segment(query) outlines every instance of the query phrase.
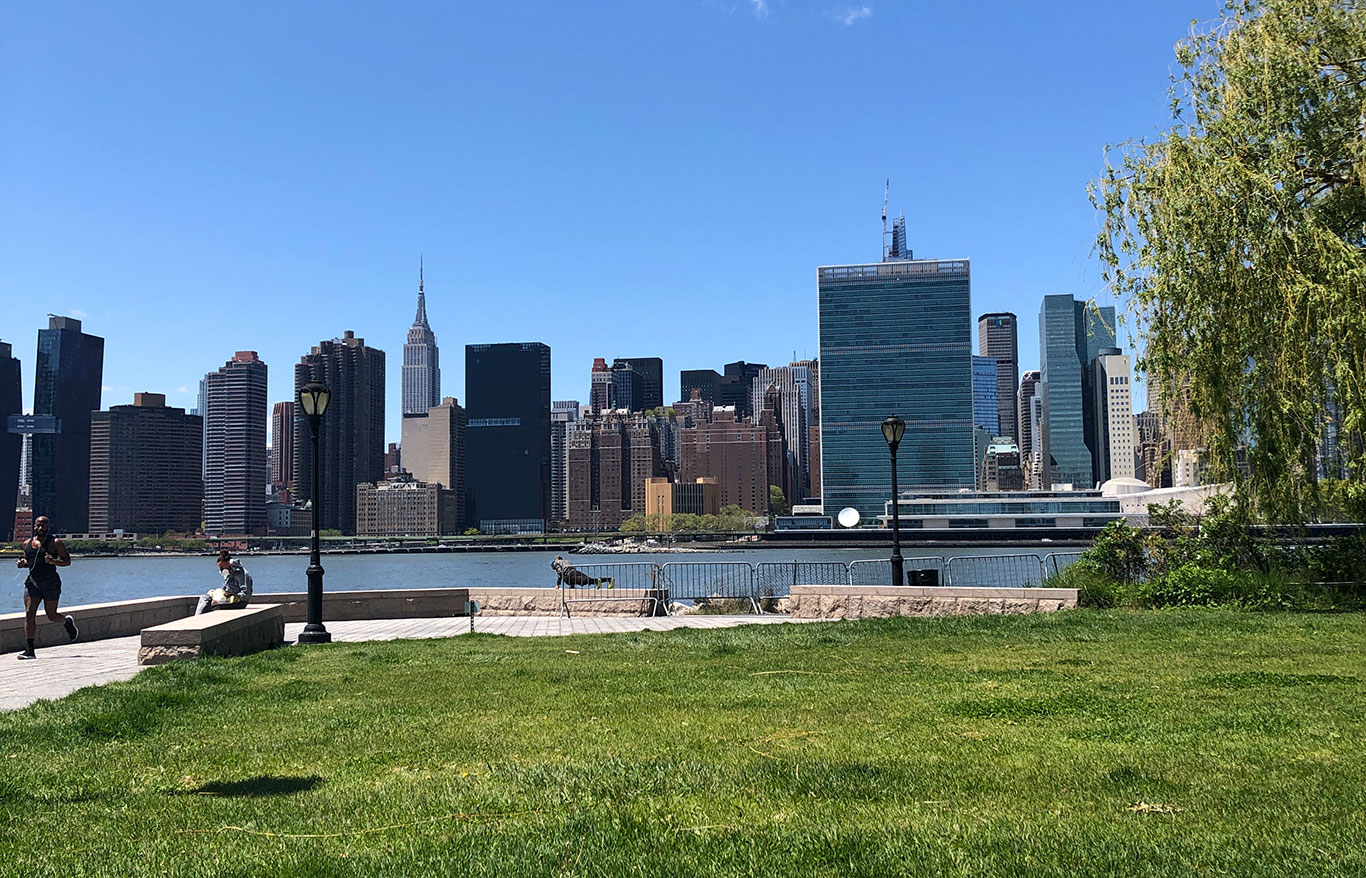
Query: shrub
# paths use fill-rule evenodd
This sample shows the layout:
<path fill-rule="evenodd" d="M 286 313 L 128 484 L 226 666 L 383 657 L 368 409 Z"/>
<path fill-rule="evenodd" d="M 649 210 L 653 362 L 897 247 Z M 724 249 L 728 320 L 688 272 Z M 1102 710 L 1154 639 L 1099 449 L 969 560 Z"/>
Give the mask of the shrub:
<path fill-rule="evenodd" d="M 1238 592 L 1238 582 L 1234 575 L 1222 570 L 1190 565 L 1182 565 L 1154 577 L 1139 585 L 1138 600 L 1145 607 L 1189 606 L 1206 606 L 1226 602 Z"/>
<path fill-rule="evenodd" d="M 1131 587 L 1116 581 L 1109 573 L 1093 563 L 1083 559 L 1070 565 L 1043 583 L 1044 587 L 1073 588 L 1078 591 L 1078 606 L 1100 609 L 1108 609 L 1127 605 L 1132 602 Z"/>
<path fill-rule="evenodd" d="M 1141 529 L 1135 528 L 1120 520 L 1109 522 L 1096 539 L 1095 545 L 1085 553 L 1078 564 L 1085 563 L 1089 569 L 1101 572 L 1116 582 L 1132 583 L 1142 578 L 1147 569 L 1148 538 Z"/>

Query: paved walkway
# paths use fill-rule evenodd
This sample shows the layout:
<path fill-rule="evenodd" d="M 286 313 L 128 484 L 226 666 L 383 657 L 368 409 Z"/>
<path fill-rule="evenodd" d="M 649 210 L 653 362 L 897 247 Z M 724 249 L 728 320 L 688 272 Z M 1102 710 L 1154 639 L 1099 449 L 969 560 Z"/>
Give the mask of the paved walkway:
<path fill-rule="evenodd" d="M 17 661 L 15 653 L 0 654 L 0 710 L 18 709 L 39 700 L 60 698 L 80 688 L 134 677 L 142 668 L 136 663 L 140 639 L 136 636 L 42 648 L 34 661 Z M 735 615 L 688 615 L 665 617 L 591 617 L 570 619 L 546 616 L 493 616 L 476 618 L 475 627 L 478 632 L 514 636 L 555 636 L 698 628 L 726 628 L 740 625 L 816 621 L 778 616 Z M 351 642 L 446 637 L 469 633 L 469 618 L 461 618 L 342 621 L 326 623 L 334 641 Z M 292 643 L 304 626 L 301 622 L 286 625 L 286 640 Z"/>

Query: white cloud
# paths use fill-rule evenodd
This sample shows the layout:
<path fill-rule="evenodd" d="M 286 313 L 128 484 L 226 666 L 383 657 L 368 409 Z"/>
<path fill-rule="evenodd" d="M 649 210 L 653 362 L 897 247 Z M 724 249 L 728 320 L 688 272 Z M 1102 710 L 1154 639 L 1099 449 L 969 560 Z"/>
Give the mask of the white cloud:
<path fill-rule="evenodd" d="M 847 8 L 835 14 L 835 20 L 843 25 L 847 27 L 859 20 L 871 17 L 873 13 L 872 9 L 865 5 L 857 8 Z"/>
<path fill-rule="evenodd" d="M 114 388 L 108 385 L 102 385 L 101 389 L 103 393 L 104 392 L 111 392 Z"/>
<path fill-rule="evenodd" d="M 180 386 L 177 390 L 178 393 L 187 393 L 189 392 L 188 388 L 184 386 Z"/>
<path fill-rule="evenodd" d="M 88 313 L 80 309 L 71 309 L 69 313 L 72 317 L 80 320 L 84 320 L 89 316 Z"/>
<path fill-rule="evenodd" d="M 763 19 L 767 17 L 770 11 L 766 0 L 750 0 L 753 13 L 757 19 Z"/>

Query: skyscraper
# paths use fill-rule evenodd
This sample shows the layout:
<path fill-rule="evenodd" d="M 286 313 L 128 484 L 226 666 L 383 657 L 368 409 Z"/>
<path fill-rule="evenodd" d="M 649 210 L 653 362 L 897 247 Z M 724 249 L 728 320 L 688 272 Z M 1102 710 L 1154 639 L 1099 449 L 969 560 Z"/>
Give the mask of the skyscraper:
<path fill-rule="evenodd" d="M 551 504 L 550 521 L 561 522 L 568 520 L 568 431 L 571 424 L 579 420 L 580 404 L 578 400 L 552 401 L 551 410 Z"/>
<path fill-rule="evenodd" d="M 1037 370 L 1023 372 L 1018 393 L 1018 405 L 1017 442 L 1022 462 L 1027 466 L 1032 459 L 1033 449 L 1033 433 L 1031 415 L 1031 401 L 1036 395 L 1041 373 Z"/>
<path fill-rule="evenodd" d="M 755 411 L 752 407 L 752 385 L 761 370 L 767 368 L 766 364 L 758 363 L 748 363 L 742 360 L 725 365 L 723 374 L 718 384 L 719 398 L 715 401 L 718 405 L 735 407 L 737 420 L 752 417 Z"/>
<path fill-rule="evenodd" d="M 423 267 L 420 261 L 419 285 L 416 316 L 408 332 L 403 351 L 402 384 L 403 416 L 424 415 L 429 408 L 439 405 L 441 401 L 440 386 L 439 352 L 436 337 L 428 323 L 425 302 Z"/>
<path fill-rule="evenodd" d="M 690 401 L 692 391 L 697 390 L 702 401 L 713 405 L 720 404 L 720 387 L 721 375 L 712 369 L 701 369 L 697 370 L 681 370 L 680 375 L 680 401 L 685 402 Z"/>
<path fill-rule="evenodd" d="M 550 398 L 551 349 L 540 342 L 466 345 L 466 370 L 468 481 L 467 521 L 484 532 L 542 532 L 551 510 Z"/>
<path fill-rule="evenodd" d="M 1040 312 L 1040 338 L 1041 376 L 1039 394 L 1043 401 L 1042 459 L 1047 467 L 1042 483 L 1045 489 L 1056 483 L 1069 483 L 1078 488 L 1090 487 L 1093 479 L 1093 450 L 1089 447 L 1093 439 L 1096 413 L 1090 387 L 1089 368 L 1101 349 L 1115 346 L 1115 312 L 1112 306 L 1098 307 L 1064 294 L 1045 296 Z"/>
<path fill-rule="evenodd" d="M 14 515 L 20 486 L 20 470 L 24 436 L 17 432 L 8 432 L 8 421 L 11 416 L 22 416 L 22 397 L 20 361 L 12 356 L 12 345 L 0 341 L 0 542 L 8 542 L 16 537 L 13 533 Z"/>
<path fill-rule="evenodd" d="M 463 529 L 466 486 L 466 412 L 453 397 L 447 397 L 420 417 L 404 417 L 402 423 L 402 453 L 404 468 L 418 482 L 438 485 L 452 493 L 445 503 L 443 524 L 452 529 L 442 532 L 453 533 Z"/>
<path fill-rule="evenodd" d="M 34 431 L 32 444 L 33 515 L 50 517 L 54 533 L 86 533 L 88 525 L 91 414 L 100 408 L 104 338 L 82 333 L 80 320 L 52 315 L 48 329 L 39 331 L 35 371 L 34 418 L 47 420 L 47 428 L 55 432 Z"/>
<path fill-rule="evenodd" d="M 605 358 L 595 358 L 592 366 L 590 378 L 590 394 L 589 409 L 591 413 L 595 415 L 601 412 L 615 407 L 613 373 L 606 363 Z"/>
<path fill-rule="evenodd" d="M 623 364 L 635 371 L 640 376 L 641 410 L 662 408 L 664 404 L 662 383 L 663 369 L 662 359 L 657 357 L 632 357 L 614 359 L 614 365 Z"/>
<path fill-rule="evenodd" d="M 343 337 L 321 342 L 295 366 L 295 397 L 305 384 L 317 380 L 331 388 L 331 401 L 319 424 L 320 512 L 316 517 L 318 529 L 335 529 L 347 534 L 355 534 L 356 486 L 364 482 L 375 483 L 383 480 L 385 445 L 385 351 L 366 346 L 363 340 L 347 329 Z M 307 418 L 296 408 L 295 429 L 295 498 L 306 503 L 310 497 L 313 461 L 311 431 Z"/>
<path fill-rule="evenodd" d="M 270 481 L 278 489 L 288 489 L 293 483 L 295 401 L 284 401 L 275 403 L 272 410 L 271 427 L 271 446 L 273 453 L 273 468 L 270 474 Z"/>
<path fill-rule="evenodd" d="M 782 486 L 789 503 L 799 503 L 808 496 L 810 491 L 808 430 L 813 420 L 812 374 L 809 365 L 795 363 L 790 366 L 760 369 L 752 384 L 751 410 L 757 412 L 763 409 L 771 393 L 775 393 L 779 409 L 774 413 L 785 438 L 789 484 Z"/>
<path fill-rule="evenodd" d="M 206 533 L 214 535 L 264 535 L 266 527 L 266 489 L 268 478 L 266 459 L 267 366 L 254 351 L 238 351 L 223 367 L 205 376 L 206 413 L 203 421 L 205 454 L 204 521 Z"/>
<path fill-rule="evenodd" d="M 640 412 L 644 410 L 644 376 L 628 361 L 616 360 L 611 370 L 613 408 L 633 412 Z"/>
<path fill-rule="evenodd" d="M 1102 348 L 1091 365 L 1092 377 L 1093 403 L 1096 413 L 1092 446 L 1097 452 L 1094 463 L 1093 482 L 1102 483 L 1113 478 L 1135 478 L 1135 422 L 1132 411 L 1132 391 L 1130 380 L 1129 358 L 1117 348 Z"/>
<path fill-rule="evenodd" d="M 1019 413 L 1017 402 L 1017 379 L 1019 374 L 1018 353 L 1018 332 L 1016 315 L 1009 312 L 982 314 L 978 319 L 978 355 L 995 358 L 997 366 L 998 436 L 1013 436 L 1017 428 Z"/>
<path fill-rule="evenodd" d="M 974 355 L 972 358 L 974 425 L 987 431 L 993 437 L 1001 436 L 1000 410 L 997 397 L 998 389 L 997 373 L 998 361 L 992 357 Z"/>
<path fill-rule="evenodd" d="M 204 489 L 201 472 L 203 417 L 187 414 L 183 409 L 166 406 L 164 394 L 136 393 L 132 405 L 113 406 L 109 410 L 92 412 L 91 443 L 90 532 L 97 533 L 123 532 L 158 535 L 168 532 L 192 533 L 199 527 Z"/>
<path fill-rule="evenodd" d="M 618 528 L 628 517 L 645 514 L 645 487 L 647 479 L 659 476 L 663 471 L 656 424 L 644 415 L 609 414 L 573 425 L 567 431 L 567 455 L 569 498 L 567 519 L 572 529 Z"/>
<path fill-rule="evenodd" d="M 969 260 L 896 260 L 873 264 L 820 267 L 818 273 L 822 502 L 827 513 L 854 506 L 868 520 L 883 512 L 890 497 L 890 456 L 879 425 L 887 416 L 897 413 L 907 424 L 897 457 L 900 488 L 973 488 L 977 482 L 972 409 L 972 328 Z"/>
<path fill-rule="evenodd" d="M 714 409 L 711 421 L 694 424 L 680 430 L 680 482 L 694 483 L 701 478 L 714 478 L 718 480 L 721 506 L 736 505 L 755 514 L 767 514 L 769 507 L 769 486 L 782 484 L 783 458 L 783 438 L 772 417 L 760 417 L 758 423 L 738 420 L 732 407 Z"/>

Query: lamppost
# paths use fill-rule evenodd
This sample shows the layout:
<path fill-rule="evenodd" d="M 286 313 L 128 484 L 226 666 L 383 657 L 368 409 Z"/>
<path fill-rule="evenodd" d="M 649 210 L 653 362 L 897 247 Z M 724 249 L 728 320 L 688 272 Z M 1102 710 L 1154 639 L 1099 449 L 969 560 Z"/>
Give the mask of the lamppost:
<path fill-rule="evenodd" d="M 307 570 L 307 625 L 297 638 L 300 644 L 329 643 L 332 637 L 322 623 L 322 595 L 324 570 L 320 563 L 319 529 L 320 523 L 320 503 L 319 474 L 321 461 L 319 454 L 319 426 L 330 400 L 330 390 L 326 385 L 313 381 L 303 386 L 298 392 L 298 401 L 310 424 L 312 440 L 311 490 L 312 498 L 312 519 L 310 565 Z"/>
<path fill-rule="evenodd" d="M 904 434 L 905 422 L 894 414 L 882 422 L 881 429 L 889 448 L 891 460 L 891 477 L 893 552 L 891 557 L 892 575 L 892 586 L 903 586 L 903 559 L 901 554 L 899 536 L 899 503 L 897 483 L 897 448 Z"/>

